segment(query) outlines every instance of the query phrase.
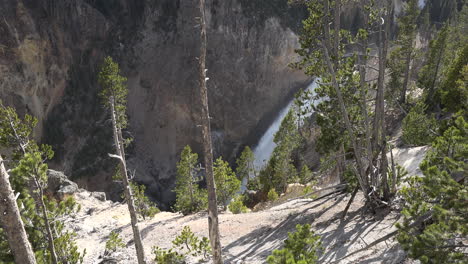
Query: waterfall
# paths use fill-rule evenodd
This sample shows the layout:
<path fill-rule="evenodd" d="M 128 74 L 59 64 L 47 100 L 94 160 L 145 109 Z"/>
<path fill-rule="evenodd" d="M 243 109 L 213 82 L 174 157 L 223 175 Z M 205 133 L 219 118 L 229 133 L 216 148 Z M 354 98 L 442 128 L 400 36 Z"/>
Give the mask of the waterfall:
<path fill-rule="evenodd" d="M 277 116 L 260 139 L 258 143 L 253 150 L 255 158 L 254 165 L 255 168 L 258 172 L 267 163 L 271 156 L 276 145 L 273 141 L 275 133 L 279 130 L 282 121 L 290 110 L 294 103 L 294 98 L 292 98 L 290 102 L 279 112 Z M 315 89 L 317 85 L 315 80 L 309 84 L 306 90 L 311 91 Z"/>

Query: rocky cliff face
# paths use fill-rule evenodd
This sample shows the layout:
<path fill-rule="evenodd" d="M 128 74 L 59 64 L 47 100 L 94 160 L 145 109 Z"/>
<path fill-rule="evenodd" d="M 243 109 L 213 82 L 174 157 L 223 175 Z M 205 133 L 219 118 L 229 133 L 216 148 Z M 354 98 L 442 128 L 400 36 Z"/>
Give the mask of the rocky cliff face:
<path fill-rule="evenodd" d="M 200 108 L 197 85 L 198 30 L 196 26 L 197 0 L 134 1 L 130 0 L 81 0 L 69 1 L 47 0 L 5 0 L 0 3 L 2 18 L 0 25 L 0 96 L 7 104 L 16 106 L 21 113 L 29 112 L 39 118 L 37 137 L 52 145 L 56 151 L 56 158 L 51 166 L 64 171 L 90 190 L 110 190 L 114 188 L 109 182 L 115 165 L 106 155 L 113 150 L 110 129 L 105 109 L 101 108 L 96 80 L 99 64 L 104 56 L 111 55 L 121 64 L 124 73 L 128 78 L 129 95 L 128 108 L 130 127 L 127 133 L 136 139 L 129 150 L 130 165 L 135 170 L 137 180 L 149 185 L 150 192 L 161 201 L 167 202 L 172 199 L 170 190 L 174 182 L 175 166 L 180 150 L 189 143 L 196 151 L 201 150 L 201 133 L 197 126 Z M 216 155 L 232 158 L 243 144 L 254 143 L 280 106 L 298 89 L 307 83 L 308 78 L 301 73 L 290 69 L 287 64 L 294 59 L 294 50 L 297 46 L 297 37 L 293 30 L 298 26 L 304 14 L 303 10 L 287 8 L 286 0 L 260 1 L 233 0 L 229 1 L 211 0 L 207 2 L 208 36 L 208 85 L 213 134 Z"/>

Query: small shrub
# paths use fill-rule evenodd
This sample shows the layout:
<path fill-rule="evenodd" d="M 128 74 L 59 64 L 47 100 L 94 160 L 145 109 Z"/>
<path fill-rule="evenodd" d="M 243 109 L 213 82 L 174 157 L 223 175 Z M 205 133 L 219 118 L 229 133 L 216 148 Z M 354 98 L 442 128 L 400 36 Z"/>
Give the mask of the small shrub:
<path fill-rule="evenodd" d="M 269 201 L 273 201 L 277 200 L 279 196 L 278 195 L 275 189 L 274 188 L 270 189 L 270 190 L 267 195 L 267 197 Z"/>
<path fill-rule="evenodd" d="M 244 204 L 242 195 L 237 195 L 231 202 L 228 207 L 229 207 L 229 210 L 234 214 L 246 213 L 247 212 L 247 208 Z"/>
<path fill-rule="evenodd" d="M 267 259 L 267 264 L 300 264 L 312 264 L 317 263 L 318 255 L 319 251 L 321 248 L 320 236 L 314 234 L 314 232 L 310 230 L 310 225 L 299 225 L 299 223 L 296 227 L 297 231 L 293 233 L 288 233 L 288 239 L 285 240 L 285 244 L 283 249 L 274 250 L 272 254 Z"/>
<path fill-rule="evenodd" d="M 103 254 L 107 255 L 113 252 L 116 252 L 117 250 L 117 249 L 125 247 L 125 243 L 124 243 L 122 238 L 120 236 L 118 232 L 112 231 L 109 236 L 109 238 L 106 242 L 105 249 L 105 253 Z"/>
<path fill-rule="evenodd" d="M 196 236 L 191 230 L 189 226 L 184 226 L 184 227 L 180 235 L 175 238 L 172 242 L 175 247 L 182 251 L 185 250 L 185 255 L 191 255 L 195 257 L 202 255 L 206 258 L 210 250 L 209 240 L 205 237 L 201 238 L 201 239 Z"/>
<path fill-rule="evenodd" d="M 153 253 L 155 256 L 155 262 L 159 264 L 181 264 L 186 263 L 185 258 L 185 256 L 179 253 L 174 251 L 173 249 L 165 250 L 158 247 L 153 247 Z"/>
<path fill-rule="evenodd" d="M 427 107 L 422 103 L 417 103 L 403 120 L 402 130 L 403 130 L 402 138 L 404 143 L 417 146 L 426 145 L 432 142 L 436 135 L 437 121 L 432 117 L 430 118 L 426 116 L 425 111 Z"/>
<path fill-rule="evenodd" d="M 312 186 L 308 185 L 303 189 L 302 193 L 303 191 L 303 195 L 306 195 L 312 192 Z"/>
<path fill-rule="evenodd" d="M 135 200 L 135 204 L 137 211 L 145 220 L 148 216 L 148 218 L 152 218 L 155 215 L 160 212 L 155 203 L 149 200 L 149 199 L 145 194 L 146 186 L 144 185 L 139 185 L 135 183 L 136 184 L 131 184 L 131 185 L 133 189 L 133 193 Z"/>
<path fill-rule="evenodd" d="M 186 263 L 186 257 L 190 255 L 194 257 L 203 256 L 204 260 L 207 258 L 211 249 L 209 240 L 205 237 L 200 238 L 195 235 L 191 230 L 189 226 L 184 226 L 184 227 L 180 235 L 177 236 L 172 242 L 173 248 L 166 250 L 162 249 L 158 247 L 153 247 L 153 254 L 155 254 L 155 259 L 156 263 L 167 264 L 171 264 Z"/>
<path fill-rule="evenodd" d="M 155 203 L 149 200 L 149 199 L 145 194 L 146 186 L 144 185 L 140 185 L 136 183 L 130 182 L 130 185 L 132 189 L 134 200 L 136 210 L 138 215 L 140 215 L 145 221 L 147 217 L 148 218 L 152 218 L 155 215 L 160 212 Z M 122 194 L 122 198 L 124 198 L 124 194 Z"/>

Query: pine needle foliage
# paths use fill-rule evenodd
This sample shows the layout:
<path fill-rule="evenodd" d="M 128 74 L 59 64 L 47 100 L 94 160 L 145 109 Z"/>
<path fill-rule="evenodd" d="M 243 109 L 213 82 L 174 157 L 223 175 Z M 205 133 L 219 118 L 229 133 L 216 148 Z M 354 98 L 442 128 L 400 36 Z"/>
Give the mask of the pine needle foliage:
<path fill-rule="evenodd" d="M 130 185 L 133 191 L 133 194 L 135 205 L 136 210 L 139 215 L 145 220 L 148 218 L 152 218 L 157 214 L 160 212 L 160 211 L 156 204 L 149 199 L 145 194 L 146 187 L 145 185 L 132 182 L 130 182 Z"/>
<path fill-rule="evenodd" d="M 301 225 L 297 224 L 296 227 L 296 232 L 288 234 L 288 239 L 285 240 L 285 246 L 281 249 L 274 250 L 272 254 L 267 259 L 267 264 L 313 264 L 317 263 L 318 259 L 319 252 L 321 248 L 320 236 L 314 234 L 314 233 L 310 228 L 310 224 Z"/>
<path fill-rule="evenodd" d="M 187 263 L 186 261 L 188 256 L 197 257 L 202 257 L 203 259 L 207 259 L 211 250 L 209 239 L 205 237 L 200 238 L 193 233 L 189 226 L 184 226 L 184 227 L 180 234 L 172 241 L 173 247 L 167 250 L 157 247 L 153 247 L 153 253 L 155 256 L 155 262 L 159 264 L 178 264 Z"/>
<path fill-rule="evenodd" d="M 228 206 L 229 210 L 230 211 L 234 214 L 246 213 L 248 210 L 246 206 L 244 204 L 244 197 L 241 195 L 236 195 L 233 199 Z"/>
<path fill-rule="evenodd" d="M 432 142 L 437 135 L 437 123 L 434 117 L 428 117 L 425 113 L 427 107 L 421 102 L 419 102 L 411 109 L 407 116 L 403 119 L 402 128 L 402 138 L 404 142 L 409 145 L 413 145 L 418 146 L 426 145 Z"/>
<path fill-rule="evenodd" d="M 242 182 L 245 178 L 246 179 L 248 183 L 251 176 L 251 175 L 255 174 L 254 162 L 255 158 L 253 153 L 249 146 L 246 146 L 242 152 L 240 156 L 236 161 L 237 166 L 236 171 L 237 176 Z"/>
<path fill-rule="evenodd" d="M 215 161 L 213 170 L 215 181 L 217 186 L 216 191 L 219 204 L 223 206 L 226 211 L 227 206 L 232 197 L 240 190 L 241 185 L 241 181 L 237 178 L 235 174 L 230 167 L 228 162 L 224 161 L 221 156 Z"/>
<path fill-rule="evenodd" d="M 468 167 L 466 162 L 468 158 L 468 125 L 463 116 L 459 115 L 454 118 L 453 124 L 444 133 L 433 142 L 432 147 L 420 166 L 423 173 L 423 177 L 416 176 L 410 177 L 407 181 L 408 186 L 403 188 L 401 192 L 405 202 L 402 212 L 404 218 L 402 223 L 397 225 L 399 232 L 397 239 L 412 258 L 418 259 L 423 263 L 466 263 L 466 237 L 468 233 L 468 210 L 467 206 L 468 198 L 467 175 Z"/>
<path fill-rule="evenodd" d="M 51 255 L 49 249 L 49 241 L 46 230 L 45 217 L 49 221 L 58 263 L 77 264 L 82 263 L 86 252 L 79 252 L 75 242 L 76 234 L 64 228 L 64 220 L 80 210 L 80 207 L 72 197 L 59 201 L 42 193 L 47 185 L 47 173 L 48 167 L 45 162 L 53 157 L 54 153 L 49 145 L 38 145 L 32 138 L 32 132 L 37 123 L 37 119 L 26 114 L 23 119 L 19 117 L 14 108 L 6 107 L 0 102 L 0 147 L 9 149 L 13 152 L 10 157 L 11 162 L 7 165 L 11 168 L 10 181 L 13 189 L 20 194 L 17 201 L 26 231 L 36 256 L 37 263 L 51 263 Z M 13 259 L 9 248 L 0 242 L 0 263 L 12 263 Z M 44 204 L 46 215 L 40 205 L 41 200 Z M 0 237 L 4 236 L 0 230 Z"/>
<path fill-rule="evenodd" d="M 299 146 L 301 141 L 301 137 L 298 130 L 297 116 L 294 109 L 291 109 L 283 120 L 278 131 L 274 137 L 274 142 L 276 146 L 268 163 L 265 168 L 260 171 L 259 178 L 262 189 L 266 192 L 273 188 L 274 188 L 279 192 L 284 192 L 287 186 L 287 184 L 295 180 L 297 176 L 297 171 L 293 163 L 293 153 Z"/>
<path fill-rule="evenodd" d="M 122 238 L 118 232 L 114 231 L 112 231 L 109 236 L 108 240 L 106 242 L 105 249 L 105 253 L 103 254 L 107 255 L 113 252 L 115 252 L 120 248 L 121 248 L 125 247 L 125 243 L 124 243 Z"/>
<path fill-rule="evenodd" d="M 206 190 L 201 189 L 198 184 L 202 180 L 198 175 L 198 170 L 196 166 L 198 162 L 198 156 L 196 153 L 192 153 L 190 146 L 186 146 L 182 151 L 180 160 L 177 164 L 177 171 L 175 192 L 176 194 L 176 202 L 174 208 L 177 211 L 185 215 L 201 211 L 202 210 L 206 210 L 207 206 L 207 194 Z"/>
<path fill-rule="evenodd" d="M 127 78 L 121 75 L 118 63 L 114 62 L 112 58 L 109 56 L 105 58 L 100 71 L 98 75 L 98 82 L 102 88 L 101 92 L 99 94 L 103 101 L 103 103 L 106 107 L 110 107 L 109 97 L 114 99 L 115 107 L 116 119 L 118 124 L 121 129 L 125 129 L 127 125 L 126 106 L 128 90 L 126 84 Z"/>

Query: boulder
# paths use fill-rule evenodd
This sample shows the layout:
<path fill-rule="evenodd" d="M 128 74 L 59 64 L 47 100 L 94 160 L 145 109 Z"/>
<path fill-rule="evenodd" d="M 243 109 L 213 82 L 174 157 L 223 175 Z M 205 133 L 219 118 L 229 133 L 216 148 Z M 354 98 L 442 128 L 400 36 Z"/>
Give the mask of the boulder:
<path fill-rule="evenodd" d="M 106 193 L 104 192 L 93 192 L 92 191 L 91 196 L 97 199 L 98 200 L 102 201 L 106 201 Z"/>
<path fill-rule="evenodd" d="M 58 199 L 63 200 L 68 196 L 73 195 L 79 191 L 78 185 L 74 182 L 68 179 L 68 177 L 62 172 L 57 171 L 53 170 L 48 170 L 47 174 L 48 178 L 47 192 L 48 192 L 57 197 Z"/>

